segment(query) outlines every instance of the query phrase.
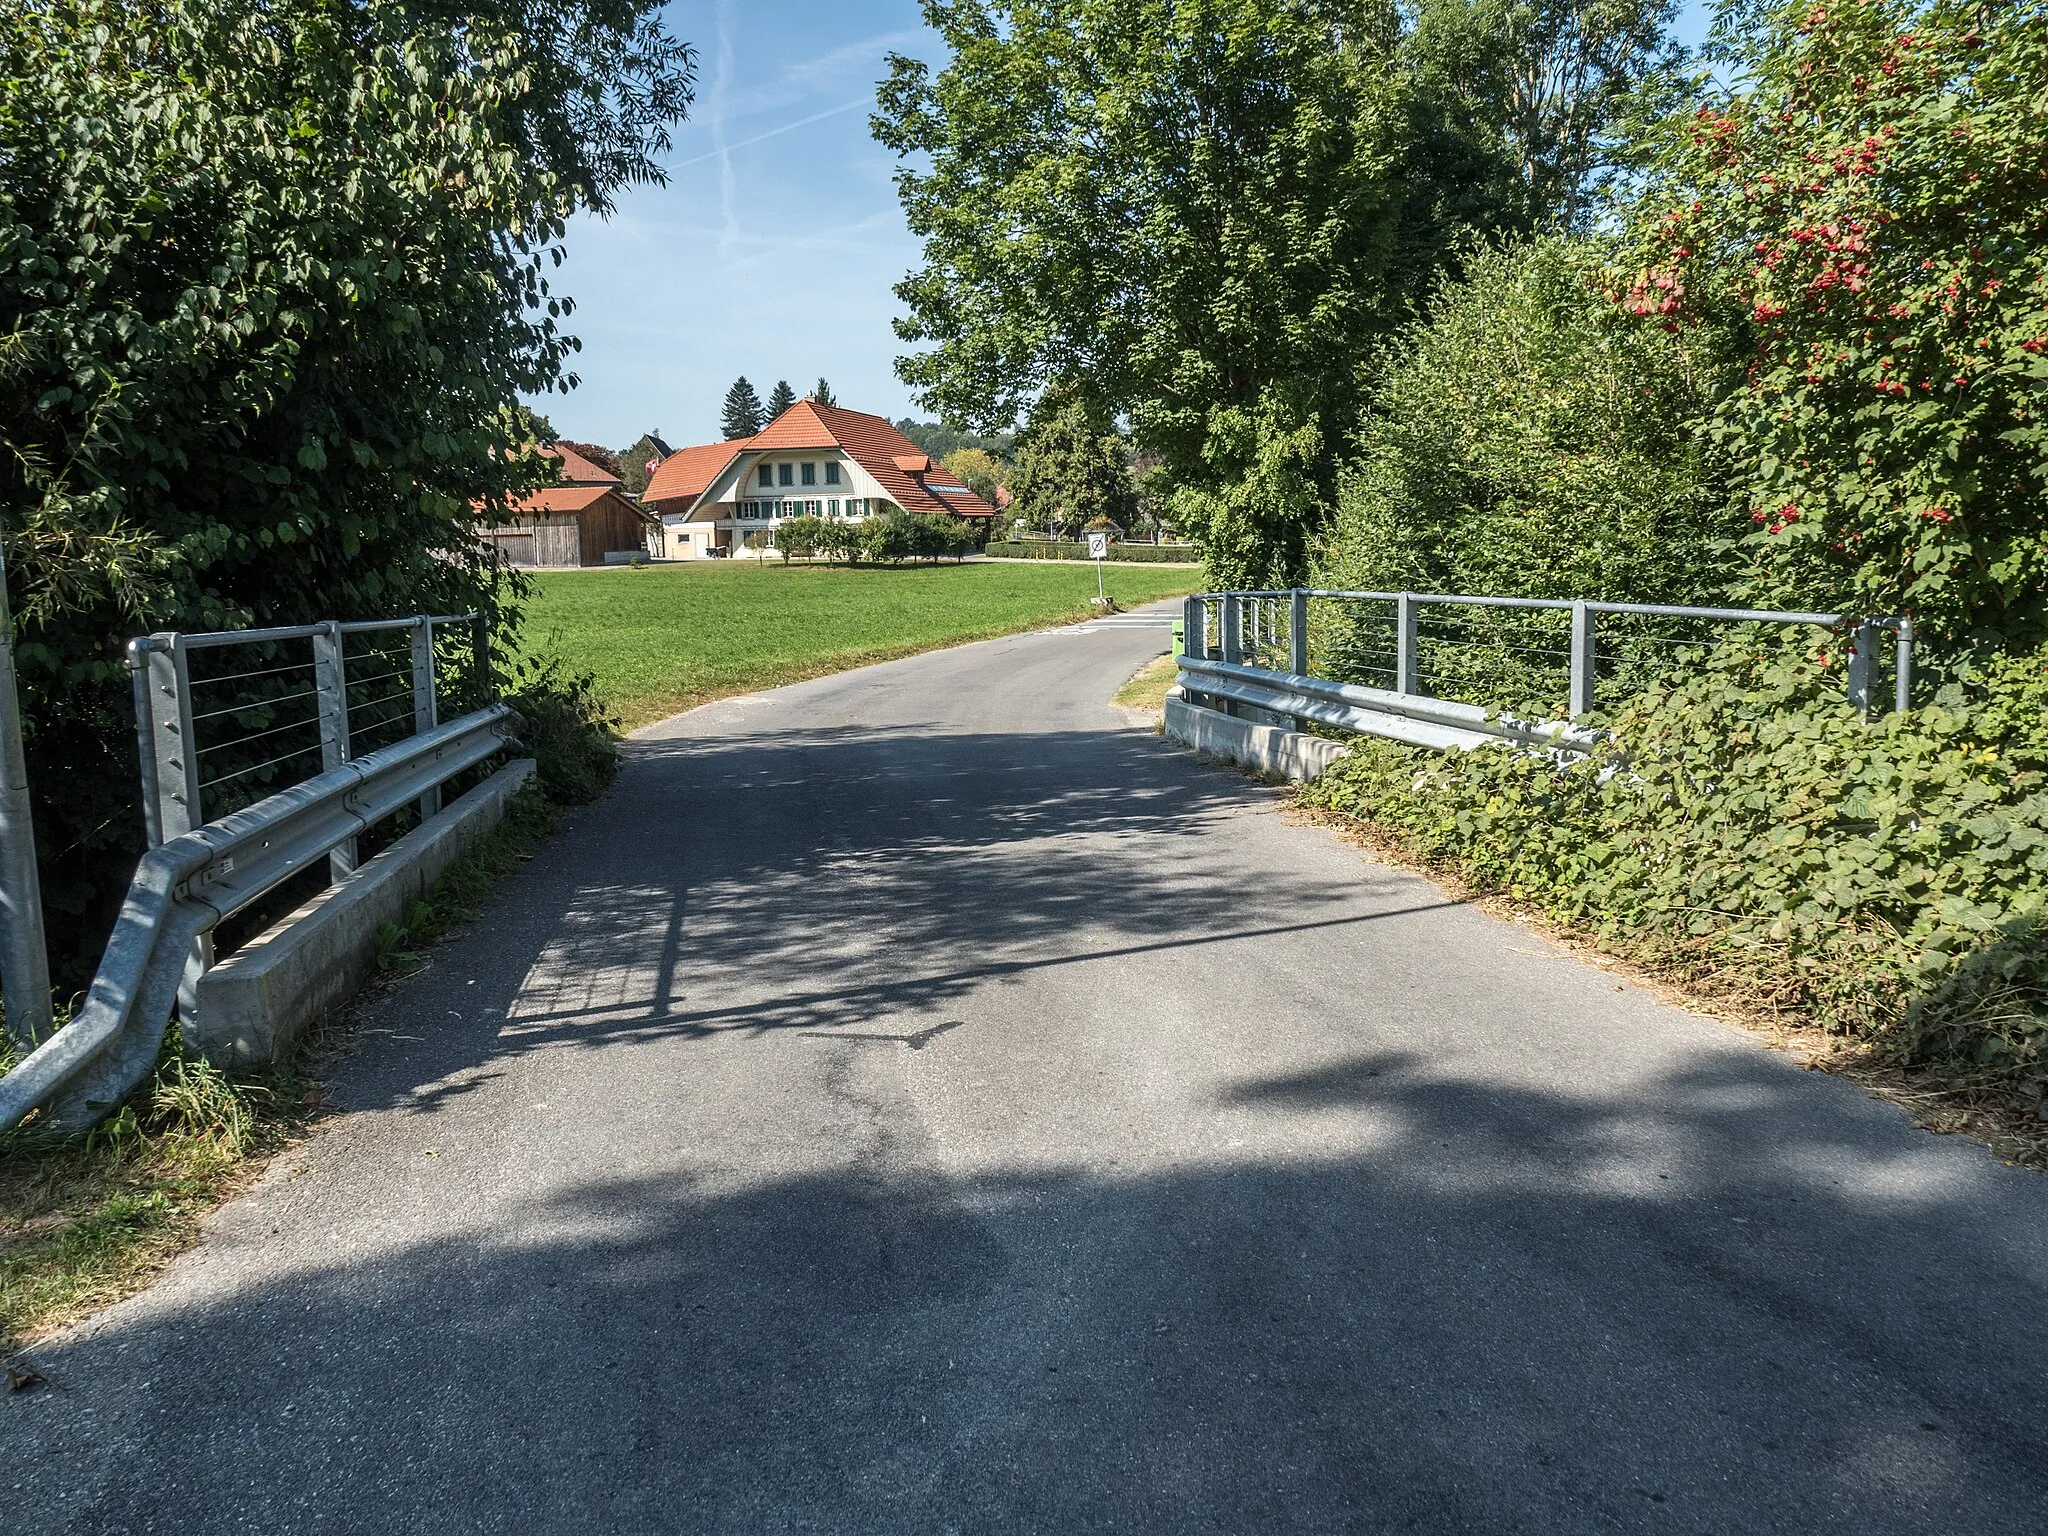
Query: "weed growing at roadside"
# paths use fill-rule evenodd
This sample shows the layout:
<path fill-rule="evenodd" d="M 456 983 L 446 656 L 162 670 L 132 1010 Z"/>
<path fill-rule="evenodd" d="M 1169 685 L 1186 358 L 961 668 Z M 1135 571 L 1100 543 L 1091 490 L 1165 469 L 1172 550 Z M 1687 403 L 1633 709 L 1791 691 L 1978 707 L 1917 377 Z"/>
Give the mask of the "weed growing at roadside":
<path fill-rule="evenodd" d="M 173 1030 L 150 1088 L 111 1119 L 80 1138 L 39 1135 L 31 1125 L 0 1136 L 0 1351 L 122 1298 L 189 1242 L 199 1216 L 232 1190 L 254 1158 L 284 1146 L 310 1112 L 307 1086 L 288 1069 L 260 1074 L 230 1074 L 184 1052 Z"/>

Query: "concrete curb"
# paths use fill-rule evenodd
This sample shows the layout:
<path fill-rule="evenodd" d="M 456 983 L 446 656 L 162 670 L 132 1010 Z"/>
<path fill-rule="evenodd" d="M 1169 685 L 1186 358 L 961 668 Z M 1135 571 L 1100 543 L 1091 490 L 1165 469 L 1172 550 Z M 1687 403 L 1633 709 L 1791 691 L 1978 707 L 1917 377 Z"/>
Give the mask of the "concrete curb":
<path fill-rule="evenodd" d="M 184 1022 L 185 1039 L 209 1061 L 221 1066 L 240 1066 L 286 1059 L 307 1024 L 354 993 L 373 967 L 378 927 L 403 920 L 406 906 L 502 820 L 509 799 L 531 779 L 536 765 L 530 758 L 509 763 L 432 818 L 209 970 L 198 982 L 196 1018 Z"/>
<path fill-rule="evenodd" d="M 1164 735 L 1169 739 L 1248 768 L 1297 781 L 1312 781 L 1338 760 L 1350 755 L 1351 748 L 1327 739 L 1227 715 L 1169 694 L 1165 706 Z"/>

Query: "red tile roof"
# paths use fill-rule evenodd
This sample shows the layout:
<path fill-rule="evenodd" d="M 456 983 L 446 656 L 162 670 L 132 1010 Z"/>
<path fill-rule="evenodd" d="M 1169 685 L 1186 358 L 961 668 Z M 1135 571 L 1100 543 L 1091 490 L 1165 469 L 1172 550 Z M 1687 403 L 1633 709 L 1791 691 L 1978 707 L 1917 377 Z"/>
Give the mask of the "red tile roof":
<path fill-rule="evenodd" d="M 560 480 L 566 484 L 582 486 L 616 486 L 621 483 L 619 478 L 565 444 L 559 442 L 541 450 L 544 455 L 557 458 L 561 461 Z"/>
<path fill-rule="evenodd" d="M 680 501 L 693 504 L 739 453 L 752 447 L 759 440 L 738 439 L 677 450 L 661 460 L 642 496 L 645 503 Z"/>
<path fill-rule="evenodd" d="M 883 418 L 802 399 L 753 438 L 681 450 L 660 464 L 642 500 L 672 504 L 663 510 L 682 511 L 700 499 L 740 452 L 842 449 L 886 490 L 897 504 L 912 512 L 991 518 L 995 510 L 942 469 Z"/>
<path fill-rule="evenodd" d="M 524 517 L 573 515 L 584 512 L 608 496 L 615 497 L 638 517 L 648 519 L 650 514 L 616 489 L 614 485 L 567 485 L 546 488 L 512 500 L 509 505 L 510 515 L 514 520 Z"/>

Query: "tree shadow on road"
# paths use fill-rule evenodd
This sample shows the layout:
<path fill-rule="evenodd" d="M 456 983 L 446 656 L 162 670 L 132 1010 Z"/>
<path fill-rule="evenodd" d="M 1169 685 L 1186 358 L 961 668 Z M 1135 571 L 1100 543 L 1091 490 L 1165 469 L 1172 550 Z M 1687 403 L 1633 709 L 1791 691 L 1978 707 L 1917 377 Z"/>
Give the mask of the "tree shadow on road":
<path fill-rule="evenodd" d="M 351 1071 L 346 1103 L 404 1102 L 415 1084 L 507 1054 L 564 1046 L 596 1049 L 624 1040 L 705 1038 L 733 1033 L 939 1023 L 969 994 L 1041 971 L 1233 943 L 1256 946 L 1286 935 L 1337 932 L 1450 904 L 1420 879 L 1357 862 L 1319 873 L 1237 869 L 1204 833 L 1226 817 L 1277 812 L 1273 791 L 1196 764 L 1135 733 L 1057 733 L 1020 739 L 933 731 L 848 729 L 765 732 L 739 739 L 638 742 L 614 795 L 579 815 L 509 890 L 485 933 L 467 937 L 388 1006 L 430 1029 L 430 1043 Z"/>
<path fill-rule="evenodd" d="M 56 1391 L 0 1404 L 22 1522 L 87 1530 L 293 1529 L 688 1530 L 1369 1530 L 2023 1531 L 2048 1500 L 2048 1185 L 1998 1170 L 1978 1147 L 1906 1140 L 1895 1114 L 1753 1051 L 1682 1031 L 1598 1080 L 1542 1079 L 1540 1034 L 1510 1081 L 1451 1034 L 1541 1030 L 1475 1003 L 1394 1047 L 1335 1029 L 1285 1070 L 1176 1068 L 1194 1098 L 1154 1117 L 1157 1140 L 1133 1166 L 1047 1130 L 1031 1158 L 917 1146 L 906 1101 L 843 1117 L 828 1094 L 768 1138 L 804 1156 L 773 1165 L 741 1128 L 714 1142 L 731 1078 L 690 1069 L 719 1048 L 822 1051 L 867 1094 L 904 1093 L 969 1038 L 953 1025 L 1022 977 L 1050 984 L 1094 965 L 1180 967 L 1241 945 L 1264 996 L 1222 999 L 1246 1019 L 1289 1006 L 1290 964 L 1447 906 L 1426 882 L 1336 853 L 1292 867 L 1237 867 L 1226 819 L 1275 813 L 1270 793 L 1125 733 L 986 737 L 901 728 L 639 743 L 612 799 L 577 814 L 490 916 L 381 1008 L 422 1040 L 363 1053 L 338 1086 L 344 1102 L 424 1114 L 528 1070 L 521 1057 L 623 1044 L 663 1050 L 655 1175 L 568 1178 L 543 1158 L 512 1179 L 492 1136 L 375 1162 L 389 1186 L 263 1201 L 280 1259 L 228 1293 L 169 1285 L 46 1354 Z M 1438 949 L 1357 985 L 1419 1010 L 1418 976 L 1457 996 L 1479 917 L 1435 913 Z M 1533 1003 L 1575 1018 L 1610 988 L 1528 961 Z M 394 1238 L 414 1206 L 446 1214 L 432 1240 Z M 396 1146 L 404 1114 L 369 1122 Z"/>
<path fill-rule="evenodd" d="M 323 1259 L 227 1298 L 127 1320 L 48 1359 L 67 1396 L 13 1408 L 23 1456 L 69 1455 L 90 1423 L 119 1444 L 96 1495 L 65 1510 L 81 1529 L 206 1530 L 226 1512 L 269 1529 L 797 1530 L 1422 1530 L 2015 1531 L 2031 1528 L 2048 1493 L 2041 1186 L 2001 1182 L 2002 1215 L 2032 1221 L 1987 1243 L 1985 1159 L 1961 1146 L 1909 1178 L 1857 1105 L 1751 1054 L 1702 1055 L 1625 1102 L 1502 1088 L 1393 1051 L 1305 1073 L 1224 1083 L 1209 1107 L 1222 1130 L 1317 1129 L 1342 1150 L 1320 1162 L 1216 1155 L 1124 1176 L 1083 1163 L 946 1178 L 928 1166 L 875 1167 L 850 1145 L 843 1168 L 779 1178 L 704 1162 L 676 1177 L 610 1179 L 538 1192 L 510 1235 L 495 1212 L 448 1239 Z M 26 1519 L 62 1480 L 54 1473 L 15 1497 Z"/>

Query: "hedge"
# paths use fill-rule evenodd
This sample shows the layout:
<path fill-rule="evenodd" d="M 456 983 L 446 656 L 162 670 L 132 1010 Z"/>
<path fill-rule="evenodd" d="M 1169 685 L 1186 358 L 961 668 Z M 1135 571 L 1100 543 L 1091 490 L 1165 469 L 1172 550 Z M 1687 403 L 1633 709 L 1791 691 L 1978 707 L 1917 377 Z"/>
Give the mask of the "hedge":
<path fill-rule="evenodd" d="M 995 558 L 1086 561 L 1090 558 L 1085 543 L 1076 541 L 990 541 L 984 553 Z M 1200 563 L 1201 548 L 1191 545 L 1146 545 L 1111 543 L 1106 559 L 1113 562 L 1140 563 Z"/>
<path fill-rule="evenodd" d="M 2048 1086 L 2048 654 L 2001 660 L 1910 712 L 1864 721 L 1841 703 L 1839 671 L 1800 655 L 1769 662 L 1723 655 L 1644 693 L 1604 719 L 1605 741 L 1590 758 L 1562 770 L 1544 755 L 1488 747 L 1454 755 L 1366 740 L 1306 792 L 1310 802 L 1361 820 L 1425 863 L 1455 871 L 1475 888 L 1522 900 L 1597 936 L 1608 947 L 1712 991 L 1738 993 L 1860 1039 L 1903 1063 L 1946 1061 L 1984 1079 Z"/>

